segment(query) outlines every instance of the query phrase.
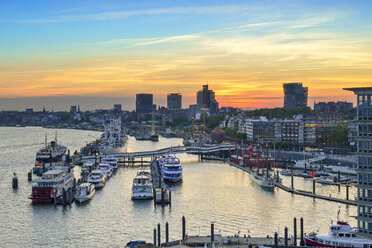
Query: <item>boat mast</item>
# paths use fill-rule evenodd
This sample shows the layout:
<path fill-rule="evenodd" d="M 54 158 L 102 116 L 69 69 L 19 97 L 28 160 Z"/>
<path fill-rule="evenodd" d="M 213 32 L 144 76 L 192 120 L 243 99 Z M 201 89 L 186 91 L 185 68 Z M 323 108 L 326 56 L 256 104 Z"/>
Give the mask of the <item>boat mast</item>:
<path fill-rule="evenodd" d="M 45 132 L 45 150 L 47 147 L 47 134 Z"/>
<path fill-rule="evenodd" d="M 268 162 L 268 143 L 266 143 L 266 173 L 267 171 L 266 175 L 268 179 L 269 177 Z"/>
<path fill-rule="evenodd" d="M 57 131 L 55 131 L 55 141 L 57 144 Z"/>

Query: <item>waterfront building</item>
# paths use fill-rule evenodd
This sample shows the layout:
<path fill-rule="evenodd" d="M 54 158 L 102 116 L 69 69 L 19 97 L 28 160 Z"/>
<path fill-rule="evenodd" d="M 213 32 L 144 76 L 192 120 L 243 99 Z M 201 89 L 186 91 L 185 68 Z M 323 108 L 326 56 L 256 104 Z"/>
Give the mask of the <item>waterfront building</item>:
<path fill-rule="evenodd" d="M 317 111 L 328 113 L 338 113 L 342 111 L 346 112 L 352 109 L 353 108 L 353 104 L 352 102 L 340 101 L 336 102 L 330 101 L 332 102 L 314 102 L 314 110 Z"/>
<path fill-rule="evenodd" d="M 73 114 L 77 113 L 77 106 L 76 105 L 72 105 L 70 108 L 70 114 Z"/>
<path fill-rule="evenodd" d="M 245 122 L 245 128 L 247 136 L 248 141 L 258 141 L 258 140 L 263 138 L 270 139 L 274 138 L 274 122 L 270 121 L 268 121 L 265 117 L 261 117 L 258 119 L 246 119 Z"/>
<path fill-rule="evenodd" d="M 136 94 L 136 112 L 138 117 L 144 116 L 151 113 L 156 110 L 156 106 L 153 103 L 153 95 L 151 94 L 139 93 L 141 94 Z"/>
<path fill-rule="evenodd" d="M 303 87 L 302 83 L 285 83 L 283 84 L 284 96 L 284 108 L 291 109 L 289 108 L 301 107 L 305 107 L 307 106 L 308 92 L 308 87 Z"/>
<path fill-rule="evenodd" d="M 357 134 L 356 135 L 355 139 L 357 150 L 357 155 L 358 159 L 357 166 L 357 175 L 358 173 L 356 188 L 357 186 L 357 198 L 358 210 L 356 219 L 357 219 L 359 233 L 372 238 L 372 99 L 372 87 L 362 87 L 358 88 L 346 88 L 343 90 L 353 91 L 357 96 L 357 113 L 354 121 Z"/>
<path fill-rule="evenodd" d="M 182 95 L 179 93 L 169 93 L 167 96 L 167 106 L 169 110 L 180 110 L 182 107 Z"/>

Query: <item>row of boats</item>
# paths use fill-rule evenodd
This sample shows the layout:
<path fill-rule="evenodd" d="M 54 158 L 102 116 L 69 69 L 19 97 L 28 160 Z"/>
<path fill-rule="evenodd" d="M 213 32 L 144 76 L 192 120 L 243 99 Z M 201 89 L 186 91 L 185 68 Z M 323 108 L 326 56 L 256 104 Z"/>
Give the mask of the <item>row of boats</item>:
<path fill-rule="evenodd" d="M 183 177 L 182 175 L 183 171 L 182 166 L 179 159 L 175 155 L 170 153 L 163 156 L 159 158 L 159 164 L 161 171 L 161 176 L 165 182 L 176 183 L 182 181 Z M 153 183 L 152 177 L 150 173 L 146 171 L 140 171 L 133 180 L 132 191 L 132 195 L 131 200 L 150 200 L 154 198 Z"/>

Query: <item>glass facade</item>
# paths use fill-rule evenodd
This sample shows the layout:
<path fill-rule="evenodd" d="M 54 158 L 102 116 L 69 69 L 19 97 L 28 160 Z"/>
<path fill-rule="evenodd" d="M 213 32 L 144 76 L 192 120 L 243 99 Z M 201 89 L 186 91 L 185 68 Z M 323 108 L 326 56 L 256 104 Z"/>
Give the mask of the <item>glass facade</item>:
<path fill-rule="evenodd" d="M 357 219 L 359 232 L 368 235 L 372 235 L 372 106 L 371 104 L 372 88 L 368 87 L 369 88 L 350 88 L 346 89 L 354 92 L 357 96 L 357 115 L 355 121 L 354 120 L 357 133 L 356 140 L 358 160 L 357 173 L 358 171 L 357 196 L 358 210 Z"/>

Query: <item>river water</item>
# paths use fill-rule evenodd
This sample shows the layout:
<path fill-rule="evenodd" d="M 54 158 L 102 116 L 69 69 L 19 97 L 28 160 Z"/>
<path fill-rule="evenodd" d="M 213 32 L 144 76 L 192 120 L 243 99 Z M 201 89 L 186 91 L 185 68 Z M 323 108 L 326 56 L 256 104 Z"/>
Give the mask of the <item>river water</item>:
<path fill-rule="evenodd" d="M 131 188 L 133 179 L 139 170 L 149 168 L 132 167 L 120 168 L 115 176 L 111 178 L 104 188 L 96 193 L 93 199 L 86 204 L 81 205 L 73 204 L 66 208 L 50 205 L 32 206 L 28 197 L 31 192 L 31 184 L 27 180 L 27 172 L 32 168 L 37 150 L 43 145 L 45 133 L 54 138 L 55 130 L 36 127 L 0 127 L 0 247 L 122 247 L 131 240 L 141 239 L 151 242 L 154 228 L 160 222 L 163 241 L 165 236 L 165 222 L 169 222 L 171 240 L 181 239 L 181 217 L 186 216 L 187 234 L 192 235 L 209 235 L 211 222 L 215 222 L 215 232 L 223 235 L 246 234 L 253 236 L 272 236 L 276 230 L 282 236 L 285 225 L 289 227 L 290 235 L 293 231 L 293 217 L 304 218 L 305 232 L 318 231 L 327 232 L 330 221 L 336 219 L 339 208 L 341 219 L 348 221 L 355 227 L 356 207 L 294 195 L 277 189 L 273 192 L 266 191 L 251 181 L 251 175 L 227 164 L 214 162 L 198 162 L 197 156 L 184 154 L 179 155 L 184 168 L 183 183 L 172 187 L 172 207 L 155 207 L 152 201 L 135 202 L 131 200 Z M 58 142 L 68 147 L 72 152 L 89 142 L 100 136 L 100 132 L 60 129 L 58 133 Z M 160 138 L 160 142 L 136 141 L 130 136 L 128 144 L 128 151 L 141 151 L 158 149 L 182 144 L 182 139 L 170 139 Z M 323 186 L 318 184 L 316 189 L 318 193 L 345 198 L 345 187 Z M 308 179 L 295 178 L 295 188 L 312 191 L 312 181 Z M 18 191 L 11 188 L 12 172 L 18 173 L 19 183 Z M 355 198 L 355 188 L 350 189 L 350 199 Z M 290 178 L 284 178 L 284 183 L 290 186 Z"/>

